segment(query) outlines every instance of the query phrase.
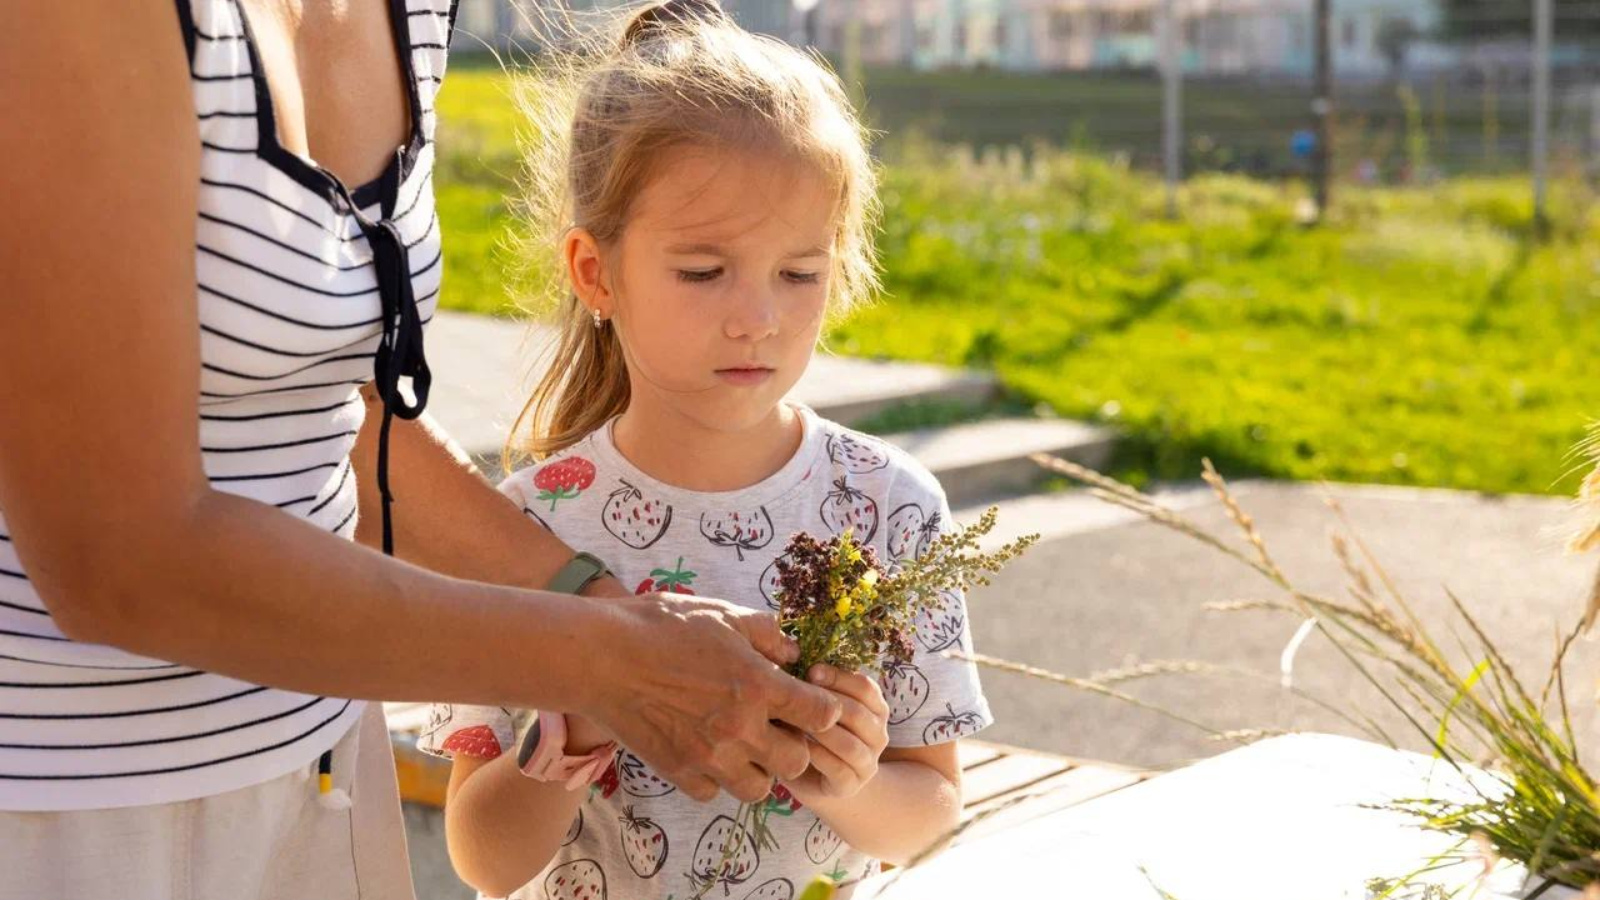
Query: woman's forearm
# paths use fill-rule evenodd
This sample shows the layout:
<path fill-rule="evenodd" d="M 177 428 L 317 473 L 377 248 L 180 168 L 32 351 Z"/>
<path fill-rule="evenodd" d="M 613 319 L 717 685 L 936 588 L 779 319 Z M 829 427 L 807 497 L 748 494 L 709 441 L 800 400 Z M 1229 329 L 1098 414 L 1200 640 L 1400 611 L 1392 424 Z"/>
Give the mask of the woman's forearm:
<path fill-rule="evenodd" d="M 540 872 L 557 853 L 588 791 L 567 791 L 562 785 L 536 781 L 517 772 L 513 754 L 508 753 L 478 767 L 455 791 L 446 806 L 446 839 L 453 867 L 465 882 L 490 897 L 504 897 L 519 888 Z"/>
<path fill-rule="evenodd" d="M 583 704 L 586 695 L 575 657 L 578 648 L 610 645 L 609 606 L 573 597 L 491 585 L 454 578 L 389 558 L 351 542 L 330 539 L 326 531 L 253 501 L 206 489 L 181 511 L 148 523 L 101 523 L 103 539 L 67 567 L 74 573 L 60 585 L 73 600 L 55 609 L 58 624 L 72 636 L 262 684 L 330 695 L 393 700 L 436 700 L 533 706 Z"/>
<path fill-rule="evenodd" d="M 414 421 L 395 419 L 391 422 L 389 476 L 394 502 L 391 510 L 396 556 L 434 571 L 472 580 L 530 588 L 544 587 L 574 551 L 535 523 L 489 483 L 448 435 L 425 415 Z M 381 548 L 381 500 L 377 483 L 377 447 L 383 409 L 370 385 L 362 393 L 367 405 L 365 421 L 351 454 L 360 500 L 357 540 L 375 549 Z"/>
<path fill-rule="evenodd" d="M 959 787 L 933 768 L 913 760 L 882 761 L 875 776 L 853 797 L 836 799 L 796 792 L 796 796 L 831 827 L 849 845 L 871 856 L 901 866 L 959 825 L 961 800 Z"/>

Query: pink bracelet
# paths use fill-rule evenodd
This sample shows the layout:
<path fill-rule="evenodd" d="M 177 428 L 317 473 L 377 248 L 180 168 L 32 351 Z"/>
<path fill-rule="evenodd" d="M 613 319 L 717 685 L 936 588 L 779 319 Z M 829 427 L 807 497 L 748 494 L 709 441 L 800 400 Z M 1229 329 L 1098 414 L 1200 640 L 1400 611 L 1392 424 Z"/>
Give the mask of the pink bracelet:
<path fill-rule="evenodd" d="M 617 750 L 617 742 L 609 742 L 581 755 L 568 755 L 565 751 L 568 734 L 566 718 L 564 713 L 540 710 L 535 724 L 524 739 L 524 745 L 519 754 L 521 760 L 520 771 L 528 777 L 544 782 L 561 782 L 570 791 L 586 786 L 599 778 Z"/>

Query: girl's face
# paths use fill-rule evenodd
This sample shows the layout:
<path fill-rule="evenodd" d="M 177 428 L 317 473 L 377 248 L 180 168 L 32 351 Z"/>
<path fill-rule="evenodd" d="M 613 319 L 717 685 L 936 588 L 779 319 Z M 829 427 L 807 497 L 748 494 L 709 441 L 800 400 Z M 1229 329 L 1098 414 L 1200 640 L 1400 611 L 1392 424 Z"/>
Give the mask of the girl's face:
<path fill-rule="evenodd" d="M 586 232 L 575 231 L 566 244 L 567 263 L 580 297 L 615 326 L 626 354 L 634 407 L 652 418 L 684 419 L 712 431 L 737 432 L 764 423 L 804 372 L 819 336 L 831 274 L 837 188 L 807 166 L 760 155 L 673 151 L 635 201 L 626 226 L 615 247 L 598 248 Z"/>

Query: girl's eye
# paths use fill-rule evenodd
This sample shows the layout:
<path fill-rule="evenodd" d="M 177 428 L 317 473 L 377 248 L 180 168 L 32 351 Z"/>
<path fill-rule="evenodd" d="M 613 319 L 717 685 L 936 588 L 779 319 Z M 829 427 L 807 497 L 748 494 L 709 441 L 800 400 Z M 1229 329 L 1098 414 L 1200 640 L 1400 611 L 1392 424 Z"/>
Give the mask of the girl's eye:
<path fill-rule="evenodd" d="M 820 273 L 814 272 L 800 272 L 791 271 L 783 273 L 785 278 L 793 283 L 800 284 L 815 284 L 819 282 L 821 277 Z"/>
<path fill-rule="evenodd" d="M 679 281 L 694 283 L 707 282 L 713 280 L 720 275 L 723 270 L 719 267 L 705 270 L 678 270 L 677 274 Z"/>

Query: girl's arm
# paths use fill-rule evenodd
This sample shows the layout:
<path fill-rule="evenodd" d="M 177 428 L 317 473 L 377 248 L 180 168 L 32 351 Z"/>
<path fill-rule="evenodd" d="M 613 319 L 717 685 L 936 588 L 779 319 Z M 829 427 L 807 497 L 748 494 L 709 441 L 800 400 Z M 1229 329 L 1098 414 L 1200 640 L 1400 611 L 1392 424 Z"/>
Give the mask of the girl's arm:
<path fill-rule="evenodd" d="M 834 829 L 847 844 L 867 854 L 895 865 L 903 865 L 958 826 L 962 804 L 959 757 L 955 741 L 926 747 L 886 747 L 888 709 L 877 681 L 864 675 L 842 673 L 828 666 L 814 667 L 811 680 L 838 693 L 845 707 L 839 726 L 816 736 L 812 750 L 813 770 L 786 784 L 794 795 Z"/>
<path fill-rule="evenodd" d="M 211 489 L 195 431 L 200 370 L 194 247 L 200 159 L 189 73 L 176 11 L 170 3 L 100 0 L 72 5 L 26 0 L 17 12 L 30 28 L 0 32 L 0 82 L 31 87 L 0 92 L 0 197 L 0 270 L 8 276 L 0 307 L 0 502 L 14 546 L 57 628 L 71 637 L 281 688 L 355 698 L 428 699 L 584 710 L 692 796 L 709 800 L 719 783 L 741 798 L 759 799 L 767 785 L 760 771 L 803 772 L 808 756 L 803 742 L 767 722 L 780 717 L 809 732 L 829 727 L 838 715 L 834 700 L 786 677 L 750 645 L 777 659 L 788 653 L 773 621 L 723 604 L 658 596 L 596 604 L 581 599 L 454 578 L 373 552 L 266 505 Z M 523 521 L 498 539 L 499 513 L 484 512 L 473 527 L 452 519 L 451 547 L 466 539 L 498 540 L 491 575 L 510 570 L 517 551 L 534 581 L 567 558 Z M 457 498 L 463 509 L 516 511 L 479 482 L 481 502 Z M 636 684 L 616 659 L 673 675 L 651 684 Z"/>
<path fill-rule="evenodd" d="M 447 848 L 457 875 L 466 883 L 488 897 L 506 897 L 538 874 L 556 854 L 589 792 L 587 788 L 568 792 L 562 784 L 536 781 L 519 773 L 514 748 L 490 761 L 457 754 L 453 760 L 445 807 Z M 607 740 L 597 728 L 579 716 L 569 715 L 568 754 L 582 755 Z"/>

